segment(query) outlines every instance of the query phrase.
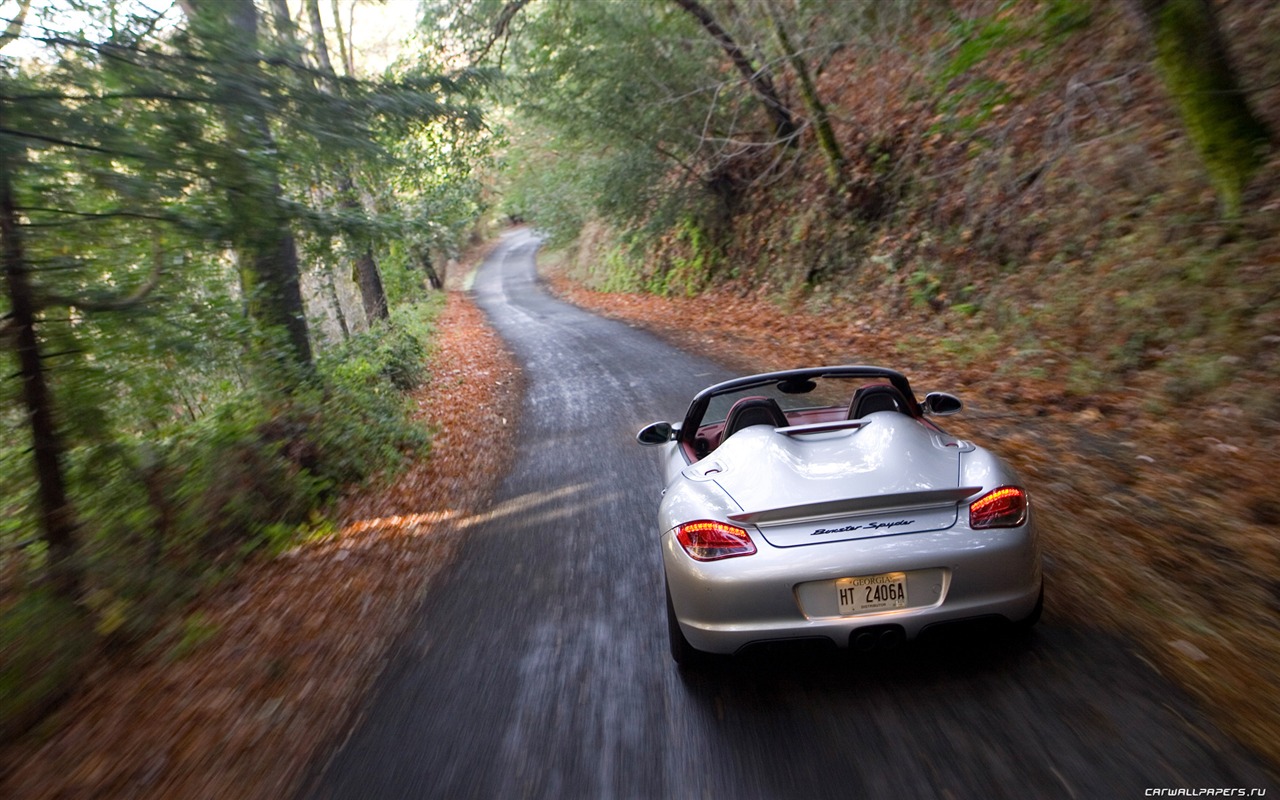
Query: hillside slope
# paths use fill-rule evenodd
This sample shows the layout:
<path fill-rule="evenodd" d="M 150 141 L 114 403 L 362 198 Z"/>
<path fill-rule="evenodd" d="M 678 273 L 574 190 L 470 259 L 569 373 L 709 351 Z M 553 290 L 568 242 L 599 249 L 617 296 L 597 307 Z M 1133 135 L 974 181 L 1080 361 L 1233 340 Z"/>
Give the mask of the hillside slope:
<path fill-rule="evenodd" d="M 875 38 L 841 48 L 826 63 L 817 80 L 856 179 L 880 192 L 874 214 L 827 189 L 821 156 L 809 141 L 798 161 L 764 181 L 740 171 L 730 215 L 682 223 L 637 252 L 618 230 L 590 224 L 564 259 L 562 288 L 578 302 L 637 321 L 681 320 L 657 330 L 751 370 L 820 362 L 877 362 L 903 369 L 925 389 L 953 389 L 970 403 L 962 431 L 991 442 L 1027 476 L 1046 511 L 1051 580 L 1049 617 L 1073 625 L 1101 625 L 1131 634 L 1156 662 L 1218 710 L 1223 724 L 1280 765 L 1280 539 L 1280 506 L 1273 476 L 1280 474 L 1280 159 L 1275 151 L 1246 191 L 1244 214 L 1227 222 L 1134 18 L 1113 3 L 1004 4 L 972 2 L 971 31 L 935 22 L 893 35 L 910 46 L 877 48 Z M 1254 107 L 1273 131 L 1280 130 L 1280 52 L 1280 7 L 1257 0 L 1218 4 L 1225 36 Z M 1045 7 L 1080 11 L 1046 27 Z M 582 291 L 579 287 L 641 290 L 666 297 Z M 963 57 L 966 70 L 946 70 Z"/>

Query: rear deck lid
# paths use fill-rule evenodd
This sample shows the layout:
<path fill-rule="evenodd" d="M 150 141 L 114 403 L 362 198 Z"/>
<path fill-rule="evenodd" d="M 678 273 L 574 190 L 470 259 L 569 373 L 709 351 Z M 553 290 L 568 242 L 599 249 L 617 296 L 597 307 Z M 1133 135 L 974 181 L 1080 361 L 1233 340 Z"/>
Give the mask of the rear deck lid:
<path fill-rule="evenodd" d="M 893 411 L 868 416 L 859 427 L 794 436 L 761 425 L 738 432 L 715 451 L 716 471 L 706 477 L 715 481 L 744 511 L 730 515 L 732 521 L 757 525 L 770 545 L 786 547 L 946 529 L 957 523 L 959 503 L 981 489 L 959 486 L 960 448 L 953 438 L 931 430 L 910 417 Z"/>

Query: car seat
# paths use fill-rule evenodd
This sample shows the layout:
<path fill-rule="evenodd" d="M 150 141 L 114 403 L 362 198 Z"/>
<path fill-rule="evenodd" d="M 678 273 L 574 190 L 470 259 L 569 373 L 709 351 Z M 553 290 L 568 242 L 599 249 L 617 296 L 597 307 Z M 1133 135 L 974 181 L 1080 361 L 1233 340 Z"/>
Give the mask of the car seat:
<path fill-rule="evenodd" d="M 848 419 L 860 419 L 869 414 L 881 411 L 896 411 L 908 414 L 906 404 L 901 394 L 895 387 L 885 384 L 874 384 L 859 388 L 855 393 L 851 401 L 848 415 Z"/>
<path fill-rule="evenodd" d="M 733 404 L 727 415 L 721 442 L 740 430 L 757 425 L 768 425 L 772 427 L 784 427 L 789 424 L 785 415 L 774 399 L 760 396 L 752 396 L 739 399 Z"/>

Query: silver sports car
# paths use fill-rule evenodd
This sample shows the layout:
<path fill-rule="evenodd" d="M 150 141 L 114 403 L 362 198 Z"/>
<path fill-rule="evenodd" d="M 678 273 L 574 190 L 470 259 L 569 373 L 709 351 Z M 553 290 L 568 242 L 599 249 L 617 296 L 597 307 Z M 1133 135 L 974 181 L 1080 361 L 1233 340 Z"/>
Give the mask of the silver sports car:
<path fill-rule="evenodd" d="M 650 423 L 636 437 L 641 444 L 662 446 L 665 487 L 659 511 L 671 651 L 676 662 L 686 665 L 707 653 L 733 654 L 751 645 L 782 640 L 817 639 L 860 650 L 888 647 L 916 637 L 931 626 L 980 618 L 1000 618 L 1028 627 L 1039 619 L 1043 602 L 1041 559 L 1028 492 L 1011 469 L 989 451 L 945 433 L 930 419 L 959 412 L 961 401 L 946 393 L 931 393 L 920 404 L 902 373 L 867 365 L 792 370 L 744 377 L 712 386 L 695 395 L 682 423 Z"/>

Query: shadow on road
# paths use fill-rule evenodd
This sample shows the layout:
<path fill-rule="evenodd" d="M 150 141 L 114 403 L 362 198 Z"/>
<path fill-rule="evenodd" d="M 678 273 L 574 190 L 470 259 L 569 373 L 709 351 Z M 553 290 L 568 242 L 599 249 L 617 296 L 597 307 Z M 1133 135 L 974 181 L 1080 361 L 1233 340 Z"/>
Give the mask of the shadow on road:
<path fill-rule="evenodd" d="M 869 796 L 1044 797 L 1142 796 L 1148 788 L 1175 786 L 1268 786 L 1273 780 L 1215 730 L 1198 724 L 1194 705 L 1121 640 L 1099 632 L 1043 625 L 1027 633 L 995 624 L 959 626 L 884 653 L 859 653 L 811 644 L 773 645 L 680 672 L 676 690 L 698 711 L 705 731 L 719 742 L 720 751 L 779 797 L 839 785 L 877 786 Z M 764 748 L 748 731 L 773 730 L 772 744 Z M 802 764 L 826 764 L 821 774 L 805 769 Z"/>
<path fill-rule="evenodd" d="M 754 646 L 733 657 L 712 657 L 704 664 L 679 670 L 682 680 L 693 692 L 702 687 L 720 690 L 728 686 L 761 686 L 779 680 L 792 681 L 802 679 L 815 685 L 826 684 L 836 688 L 869 681 L 892 684 L 915 682 L 932 683 L 940 679 L 955 680 L 965 675 L 976 676 L 1015 669 L 1033 664 L 1036 648 L 1043 645 L 1043 634 L 1033 631 L 1029 633 L 1013 631 L 1008 624 L 979 622 L 947 628 L 886 651 L 861 652 L 839 649 L 829 642 L 803 641 L 769 643 Z"/>

